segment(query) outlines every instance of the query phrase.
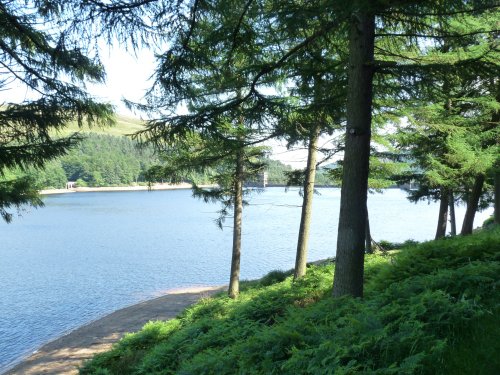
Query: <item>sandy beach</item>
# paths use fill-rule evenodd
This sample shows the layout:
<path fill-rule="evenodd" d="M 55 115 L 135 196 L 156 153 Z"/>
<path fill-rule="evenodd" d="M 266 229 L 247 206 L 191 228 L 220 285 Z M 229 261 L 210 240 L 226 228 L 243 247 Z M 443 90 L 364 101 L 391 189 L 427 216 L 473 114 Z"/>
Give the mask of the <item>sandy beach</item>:
<path fill-rule="evenodd" d="M 157 190 L 165 190 L 184 189 L 188 189 L 192 188 L 192 185 L 188 183 L 173 184 L 161 183 L 157 183 L 159 184 L 154 184 L 150 187 L 146 186 L 128 186 L 106 187 L 79 187 L 64 189 L 51 189 L 41 190 L 40 194 L 44 195 L 59 194 L 73 193 L 84 192 L 102 192 L 125 191 L 134 191 Z M 208 186 L 201 186 L 204 187 L 210 187 Z"/>
<path fill-rule="evenodd" d="M 225 289 L 225 287 L 194 287 L 171 290 L 166 295 L 136 304 L 116 311 L 104 317 L 79 328 L 43 346 L 30 356 L 5 373 L 5 375 L 77 374 L 79 366 L 86 360 L 90 359 L 95 354 L 109 350 L 111 346 L 127 333 L 140 330 L 148 321 L 173 319 L 187 307 L 200 299 L 211 295 Z"/>

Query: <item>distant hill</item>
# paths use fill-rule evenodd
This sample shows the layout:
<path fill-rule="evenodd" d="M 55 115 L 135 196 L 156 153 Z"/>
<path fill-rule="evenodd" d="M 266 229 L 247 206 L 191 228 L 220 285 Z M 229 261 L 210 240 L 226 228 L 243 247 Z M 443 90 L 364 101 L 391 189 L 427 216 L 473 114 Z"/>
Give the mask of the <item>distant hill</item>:
<path fill-rule="evenodd" d="M 132 134 L 140 130 L 144 129 L 144 122 L 139 119 L 127 116 L 117 115 L 116 118 L 116 123 L 114 126 L 106 127 L 94 126 L 90 127 L 86 126 L 79 128 L 76 122 L 72 122 L 63 130 L 59 132 L 59 135 L 64 136 L 79 131 L 87 133 L 91 133 L 111 135 L 116 136 L 124 136 Z"/>
<path fill-rule="evenodd" d="M 77 181 L 78 185 L 95 187 L 104 186 L 120 186 L 141 183 L 145 183 L 145 173 L 150 166 L 160 163 L 151 145 L 138 151 L 135 140 L 125 136 L 131 135 L 145 128 L 145 122 L 139 119 L 127 116 L 116 115 L 116 125 L 107 127 L 97 126 L 87 127 L 89 126 L 78 127 L 76 121 L 71 122 L 68 126 L 58 132 L 57 136 L 63 137 L 78 131 L 86 134 L 85 139 L 73 148 L 65 155 L 46 164 L 45 170 L 30 171 L 37 181 L 41 189 L 52 188 L 61 188 L 65 186 L 67 181 Z M 267 159 L 268 185 L 286 186 L 288 178 L 287 173 L 293 171 L 291 167 L 273 159 Z M 316 186 L 326 186 L 332 184 L 324 170 L 318 170 L 316 181 Z M 185 180 L 196 180 L 200 183 L 210 183 L 206 174 L 187 174 Z"/>

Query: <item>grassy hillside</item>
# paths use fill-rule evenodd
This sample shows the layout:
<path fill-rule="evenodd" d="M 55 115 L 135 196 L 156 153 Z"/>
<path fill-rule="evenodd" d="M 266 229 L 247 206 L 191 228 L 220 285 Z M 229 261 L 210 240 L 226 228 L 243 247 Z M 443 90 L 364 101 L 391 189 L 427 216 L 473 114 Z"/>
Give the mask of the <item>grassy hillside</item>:
<path fill-rule="evenodd" d="M 469 236 L 430 242 L 406 249 L 395 255 L 368 255 L 366 262 L 366 294 L 364 299 L 343 298 L 334 300 L 331 296 L 333 265 L 310 267 L 305 278 L 295 283 L 283 272 L 274 272 L 257 282 L 247 282 L 239 299 L 235 301 L 222 295 L 206 299 L 186 310 L 179 318 L 166 322 L 150 322 L 138 333 L 128 335 L 109 352 L 97 356 L 80 371 L 84 374 L 365 374 L 500 374 L 499 280 L 500 270 L 500 229 Z"/>
<path fill-rule="evenodd" d="M 79 131 L 86 132 L 90 132 L 100 134 L 104 134 L 118 136 L 122 136 L 132 134 L 144 128 L 144 124 L 141 120 L 131 117 L 120 115 L 116 115 L 116 125 L 109 127 L 101 127 L 93 126 L 90 128 L 86 126 L 82 128 L 78 127 L 76 122 L 71 123 L 59 134 L 63 136 Z"/>

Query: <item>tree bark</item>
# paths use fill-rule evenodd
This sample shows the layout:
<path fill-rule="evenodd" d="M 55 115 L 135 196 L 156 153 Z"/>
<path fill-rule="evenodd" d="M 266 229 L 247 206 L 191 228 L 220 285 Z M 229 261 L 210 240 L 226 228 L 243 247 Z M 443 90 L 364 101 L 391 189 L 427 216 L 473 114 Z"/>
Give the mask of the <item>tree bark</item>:
<path fill-rule="evenodd" d="M 456 231 L 456 224 L 455 205 L 454 196 L 453 191 L 449 191 L 449 206 L 450 226 L 450 235 L 455 236 L 457 232 Z"/>
<path fill-rule="evenodd" d="M 480 198 L 485 180 L 485 176 L 483 174 L 476 176 L 469 198 L 467 202 L 467 206 L 461 232 L 461 235 L 465 235 L 472 234 L 474 218 L 478 208 Z"/>
<path fill-rule="evenodd" d="M 498 225 L 500 225 L 500 157 L 497 158 L 494 164 L 494 222 Z M 492 123 L 497 125 L 500 121 L 500 110 L 498 110 L 492 114 Z M 497 103 L 500 103 L 500 85 L 497 84 L 497 90 L 496 99 Z M 497 147 L 500 147 L 500 141 L 496 140 Z"/>
<path fill-rule="evenodd" d="M 448 192 L 445 188 L 441 187 L 440 192 L 440 201 L 439 214 L 437 228 L 435 238 L 436 240 L 442 238 L 446 235 L 447 222 L 448 216 L 449 196 Z"/>
<path fill-rule="evenodd" d="M 350 19 L 349 42 L 349 54 L 346 139 L 344 157 L 336 259 L 333 290 L 334 298 L 346 295 L 362 297 L 363 293 L 364 252 L 366 224 L 366 212 L 371 126 L 374 44 L 374 32 L 375 28 L 374 15 L 365 10 L 364 1 L 355 0 L 353 8 L 358 10 L 353 13 Z"/>
<path fill-rule="evenodd" d="M 309 234 L 311 219 L 316 171 L 317 155 L 317 147 L 319 135 L 319 127 L 314 127 L 311 131 L 308 148 L 308 154 L 304 187 L 302 208 L 297 247 L 295 267 L 294 280 L 303 277 L 306 273 Z"/>
<path fill-rule="evenodd" d="M 498 225 L 500 225 L 500 172 L 497 166 L 497 168 L 494 175 L 494 222 Z"/>
<path fill-rule="evenodd" d="M 370 227 L 369 216 L 368 208 L 367 207 L 366 220 L 365 240 L 365 252 L 369 254 L 373 254 L 372 240 Z"/>
<path fill-rule="evenodd" d="M 244 159 L 243 150 L 240 149 L 237 155 L 234 188 L 234 210 L 233 233 L 233 239 L 232 254 L 231 267 L 230 280 L 228 292 L 229 297 L 234 299 L 238 297 L 239 293 L 240 264 L 241 250 L 242 217 L 243 205 L 243 165 Z"/>

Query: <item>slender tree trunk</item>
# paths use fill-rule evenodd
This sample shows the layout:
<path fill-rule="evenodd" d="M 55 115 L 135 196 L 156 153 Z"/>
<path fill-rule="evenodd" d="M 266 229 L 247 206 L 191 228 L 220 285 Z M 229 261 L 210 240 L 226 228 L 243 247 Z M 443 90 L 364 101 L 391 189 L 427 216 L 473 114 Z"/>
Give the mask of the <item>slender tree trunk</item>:
<path fill-rule="evenodd" d="M 448 192 L 445 188 L 441 187 L 440 192 L 440 201 L 439 214 L 437 228 L 435 238 L 436 240 L 445 237 L 446 233 L 448 214 L 449 198 Z"/>
<path fill-rule="evenodd" d="M 449 205 L 450 225 L 451 229 L 450 234 L 453 236 L 455 236 L 457 232 L 456 231 L 456 224 L 455 205 L 454 196 L 453 191 L 449 191 Z"/>
<path fill-rule="evenodd" d="M 298 238 L 296 258 L 295 266 L 294 279 L 298 279 L 306 274 L 307 255 L 308 249 L 309 232 L 311 219 L 314 190 L 316 172 L 317 152 L 317 146 L 319 135 L 319 126 L 311 130 L 308 148 L 308 154 L 304 187 L 302 208 L 300 225 Z"/>
<path fill-rule="evenodd" d="M 500 157 L 497 157 L 496 161 L 494 164 L 494 222 L 498 225 L 500 225 Z M 492 117 L 492 123 L 496 124 L 500 122 L 500 110 L 497 110 Z M 497 84 L 497 90 L 496 99 L 497 103 L 500 103 L 500 85 Z M 497 139 L 496 143 L 499 148 L 500 146 L 500 141 Z"/>
<path fill-rule="evenodd" d="M 498 169 L 498 165 L 494 175 L 494 222 L 498 225 L 500 225 L 500 172 Z"/>
<path fill-rule="evenodd" d="M 366 220 L 365 240 L 365 252 L 369 254 L 373 253 L 372 242 L 371 232 L 370 228 L 369 215 L 368 209 L 367 207 Z"/>
<path fill-rule="evenodd" d="M 369 14 L 366 10 L 365 2 L 360 0 L 354 0 L 353 9 L 358 9 L 350 18 L 349 45 L 349 54 L 347 110 L 347 122 L 339 221 L 335 272 L 334 276 L 333 295 L 337 297 L 347 295 L 362 297 L 363 291 L 364 255 L 366 223 L 366 210 L 371 130 L 372 95 L 373 76 L 374 40 L 375 23 L 373 14 Z"/>
<path fill-rule="evenodd" d="M 484 184 L 485 176 L 481 174 L 481 175 L 476 176 L 473 187 L 470 194 L 469 198 L 467 202 L 467 206 L 461 232 L 461 235 L 465 235 L 472 234 L 474 218 L 478 208 L 480 198 Z"/>
<path fill-rule="evenodd" d="M 243 205 L 243 150 L 241 149 L 237 153 L 236 169 L 236 173 L 234 187 L 234 211 L 233 234 L 233 239 L 232 254 L 230 280 L 228 294 L 230 298 L 237 298 L 239 291 L 240 264 L 241 250 L 242 217 Z"/>

